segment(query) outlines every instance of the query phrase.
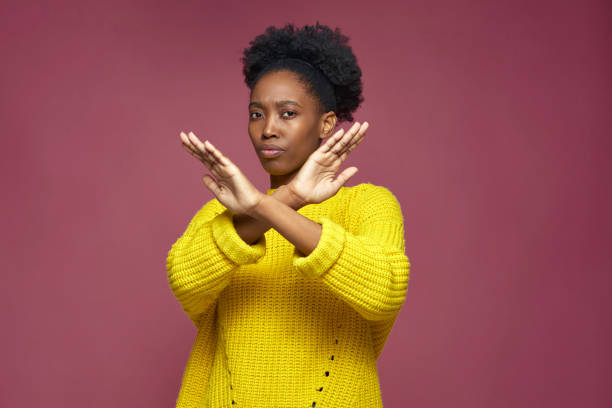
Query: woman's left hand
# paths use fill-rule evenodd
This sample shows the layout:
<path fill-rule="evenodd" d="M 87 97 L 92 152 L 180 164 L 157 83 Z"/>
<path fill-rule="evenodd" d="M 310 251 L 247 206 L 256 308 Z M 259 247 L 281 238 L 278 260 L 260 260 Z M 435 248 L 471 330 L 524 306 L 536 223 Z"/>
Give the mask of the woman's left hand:
<path fill-rule="evenodd" d="M 369 126 L 367 122 L 361 123 L 357 122 L 344 134 L 342 129 L 337 132 L 311 154 L 298 173 L 287 186 L 289 190 L 303 205 L 319 203 L 335 195 L 342 185 L 359 170 L 355 167 L 350 167 L 346 169 L 336 177 L 337 171 L 348 155 L 362 141 Z"/>
<path fill-rule="evenodd" d="M 246 177 L 235 164 L 226 157 L 215 147 L 207 140 L 203 143 L 191 132 L 187 135 L 181 131 L 181 137 L 183 145 L 188 152 L 203 163 L 211 172 L 217 178 L 215 179 L 206 173 L 202 179 L 207 188 L 216 196 L 219 202 L 236 214 L 244 213 L 248 213 L 257 206 L 264 196 Z"/>

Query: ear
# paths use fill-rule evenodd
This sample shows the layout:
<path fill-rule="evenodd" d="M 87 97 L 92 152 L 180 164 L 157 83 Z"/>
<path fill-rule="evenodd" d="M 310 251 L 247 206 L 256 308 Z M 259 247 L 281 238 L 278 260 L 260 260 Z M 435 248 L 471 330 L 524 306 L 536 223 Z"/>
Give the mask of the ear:
<path fill-rule="evenodd" d="M 324 139 L 332 135 L 336 126 L 337 121 L 337 117 L 334 111 L 330 111 L 325 113 L 321 116 L 321 124 L 320 139 Z"/>

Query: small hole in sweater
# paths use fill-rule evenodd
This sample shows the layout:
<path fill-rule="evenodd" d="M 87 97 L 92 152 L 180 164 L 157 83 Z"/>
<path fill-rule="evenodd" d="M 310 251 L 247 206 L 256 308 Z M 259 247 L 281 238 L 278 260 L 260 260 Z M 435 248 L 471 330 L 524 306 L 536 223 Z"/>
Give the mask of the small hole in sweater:
<path fill-rule="evenodd" d="M 321 387 L 316 390 L 318 391 L 322 391 L 323 389 L 323 387 Z"/>
<path fill-rule="evenodd" d="M 325 374 L 325 376 L 329 376 L 329 371 L 326 371 Z"/>
<path fill-rule="evenodd" d="M 315 407 L 316 406 L 316 402 L 313 402 L 312 405 L 312 407 Z"/>
<path fill-rule="evenodd" d="M 232 385 L 230 383 L 230 389 L 233 389 Z"/>
<path fill-rule="evenodd" d="M 331 360 L 334 360 L 334 355 L 332 355 L 331 358 Z"/>
<path fill-rule="evenodd" d="M 236 404 L 234 400 L 232 400 L 232 405 Z"/>
<path fill-rule="evenodd" d="M 335 339 L 335 344 L 338 344 L 338 339 Z"/>

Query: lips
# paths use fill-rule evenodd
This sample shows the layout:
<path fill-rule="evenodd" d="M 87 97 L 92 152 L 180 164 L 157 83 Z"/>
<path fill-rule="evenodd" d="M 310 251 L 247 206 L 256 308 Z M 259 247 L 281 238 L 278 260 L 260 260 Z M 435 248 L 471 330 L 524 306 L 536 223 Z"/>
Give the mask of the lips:
<path fill-rule="evenodd" d="M 281 147 L 277 145 L 269 143 L 267 143 L 259 146 L 259 150 L 279 150 L 283 151 L 284 149 Z"/>
<path fill-rule="evenodd" d="M 260 152 L 263 157 L 268 158 L 276 157 L 280 155 L 284 152 L 284 149 L 277 145 L 273 144 L 263 144 L 258 147 L 259 152 Z"/>

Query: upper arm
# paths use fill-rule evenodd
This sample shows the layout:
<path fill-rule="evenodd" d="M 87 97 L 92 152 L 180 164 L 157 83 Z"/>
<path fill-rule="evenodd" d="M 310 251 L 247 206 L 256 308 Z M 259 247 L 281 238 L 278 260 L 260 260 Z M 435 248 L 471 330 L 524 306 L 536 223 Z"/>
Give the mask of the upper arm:
<path fill-rule="evenodd" d="M 360 185 L 361 189 L 356 192 L 356 196 L 351 203 L 354 209 L 356 215 L 352 221 L 353 225 L 352 228 L 355 232 L 355 236 L 366 236 L 371 238 L 376 242 L 383 246 L 391 246 L 403 252 L 405 248 L 404 237 L 404 220 L 400 204 L 397 198 L 390 190 L 385 187 L 371 184 Z"/>
<path fill-rule="evenodd" d="M 224 211 L 225 208 L 215 197 L 204 204 L 196 213 L 192 218 L 182 236 L 192 236 L 199 226 L 211 220 L 216 216 Z"/>

